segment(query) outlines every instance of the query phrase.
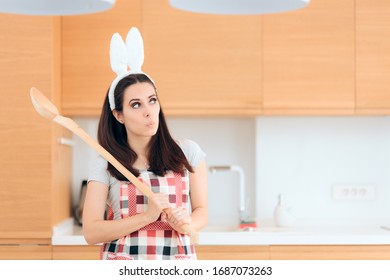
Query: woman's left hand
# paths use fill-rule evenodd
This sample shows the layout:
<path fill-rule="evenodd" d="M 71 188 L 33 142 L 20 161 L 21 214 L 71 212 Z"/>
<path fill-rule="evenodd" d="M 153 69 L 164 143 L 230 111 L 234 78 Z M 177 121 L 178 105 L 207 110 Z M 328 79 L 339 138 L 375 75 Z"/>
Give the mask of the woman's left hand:
<path fill-rule="evenodd" d="M 184 224 L 185 225 L 191 224 L 191 218 L 186 209 L 180 207 L 178 208 L 171 208 L 167 215 L 164 211 L 162 214 L 162 220 L 168 222 L 171 227 L 178 232 L 182 234 L 187 234 L 187 233 L 183 228 Z"/>

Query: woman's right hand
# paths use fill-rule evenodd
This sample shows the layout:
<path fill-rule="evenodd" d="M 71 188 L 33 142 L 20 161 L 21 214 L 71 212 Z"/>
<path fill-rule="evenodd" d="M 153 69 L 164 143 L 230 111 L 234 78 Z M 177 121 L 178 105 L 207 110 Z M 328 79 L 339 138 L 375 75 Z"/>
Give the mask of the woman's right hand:
<path fill-rule="evenodd" d="M 169 202 L 169 198 L 167 194 L 163 193 L 156 193 L 149 197 L 148 196 L 148 200 L 147 209 L 145 213 L 150 223 L 156 221 L 160 216 L 163 210 L 171 207 Z"/>

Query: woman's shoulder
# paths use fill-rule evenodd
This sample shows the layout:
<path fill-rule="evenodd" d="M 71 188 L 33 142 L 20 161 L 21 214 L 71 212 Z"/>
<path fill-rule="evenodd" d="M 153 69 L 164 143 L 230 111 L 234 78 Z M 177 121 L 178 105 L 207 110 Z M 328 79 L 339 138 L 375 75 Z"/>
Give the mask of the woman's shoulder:
<path fill-rule="evenodd" d="M 184 148 L 189 149 L 200 148 L 199 144 L 196 142 L 190 139 L 177 139 L 176 141 L 183 150 Z"/>
<path fill-rule="evenodd" d="M 181 149 L 192 167 L 196 167 L 202 159 L 204 159 L 206 155 L 198 143 L 192 140 L 188 139 L 178 139 L 180 140 L 176 140 Z"/>
<path fill-rule="evenodd" d="M 89 165 L 89 172 L 88 181 L 98 181 L 103 183 L 107 185 L 109 185 L 110 179 L 111 176 L 107 170 L 107 160 L 100 155 L 95 156 Z"/>

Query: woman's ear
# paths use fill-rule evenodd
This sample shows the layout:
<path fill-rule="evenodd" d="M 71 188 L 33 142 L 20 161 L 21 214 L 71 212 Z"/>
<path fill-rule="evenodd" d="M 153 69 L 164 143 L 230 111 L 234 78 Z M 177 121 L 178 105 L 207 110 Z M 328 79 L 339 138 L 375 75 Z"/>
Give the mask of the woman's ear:
<path fill-rule="evenodd" d="M 122 114 L 115 109 L 112 111 L 112 112 L 117 121 L 122 124 L 124 123 L 123 119 Z"/>

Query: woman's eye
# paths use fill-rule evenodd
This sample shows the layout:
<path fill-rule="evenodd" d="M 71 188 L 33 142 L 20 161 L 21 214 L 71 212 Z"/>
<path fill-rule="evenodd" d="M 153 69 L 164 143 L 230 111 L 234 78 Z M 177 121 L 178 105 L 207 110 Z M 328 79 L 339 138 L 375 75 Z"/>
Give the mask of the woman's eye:
<path fill-rule="evenodd" d="M 153 104 L 157 103 L 157 98 L 153 97 L 154 98 L 151 98 L 149 102 Z"/>
<path fill-rule="evenodd" d="M 139 108 L 140 107 L 140 103 L 139 102 L 135 102 L 131 104 L 131 107 L 135 109 Z"/>

